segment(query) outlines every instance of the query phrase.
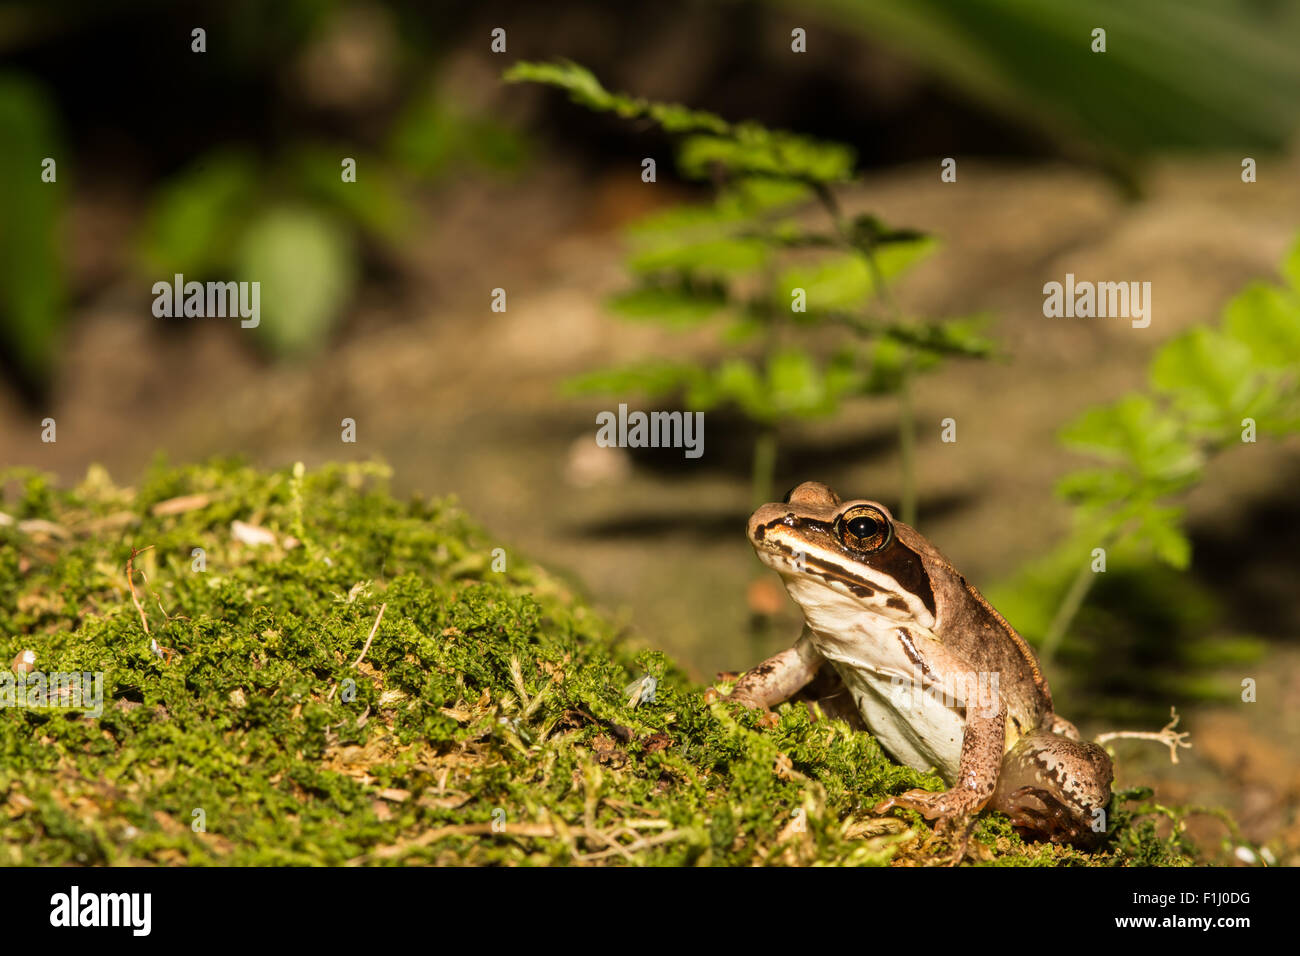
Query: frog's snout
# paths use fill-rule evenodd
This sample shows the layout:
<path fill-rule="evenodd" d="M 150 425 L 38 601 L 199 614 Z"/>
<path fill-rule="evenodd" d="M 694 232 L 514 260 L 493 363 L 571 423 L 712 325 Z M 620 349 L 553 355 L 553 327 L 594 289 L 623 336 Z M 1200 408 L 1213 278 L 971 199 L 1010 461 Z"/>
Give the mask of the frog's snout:
<path fill-rule="evenodd" d="M 772 528 L 786 518 L 794 516 L 786 504 L 766 504 L 757 509 L 750 517 L 747 524 L 747 535 L 751 543 L 757 548 L 762 548 L 767 540 L 768 534 Z"/>

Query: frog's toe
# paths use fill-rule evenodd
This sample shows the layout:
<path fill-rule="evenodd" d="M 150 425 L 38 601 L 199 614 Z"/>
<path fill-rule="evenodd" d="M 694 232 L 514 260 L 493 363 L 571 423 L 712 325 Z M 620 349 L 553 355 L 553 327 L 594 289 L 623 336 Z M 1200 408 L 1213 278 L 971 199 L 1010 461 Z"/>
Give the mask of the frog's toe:
<path fill-rule="evenodd" d="M 747 694 L 743 690 L 734 691 L 730 694 L 722 694 L 715 688 L 710 688 L 705 694 L 704 699 L 706 704 L 721 700 L 738 704 L 746 709 L 760 712 L 758 720 L 759 726 L 765 728 L 773 728 L 779 724 L 781 718 L 766 703 Z"/>
<path fill-rule="evenodd" d="M 951 790 L 940 793 L 915 789 L 886 799 L 873 808 L 876 814 L 882 814 L 896 808 L 912 809 L 933 823 L 934 835 L 927 844 L 941 842 L 951 847 L 951 852 L 941 857 L 948 866 L 956 866 L 964 859 L 975 822 L 975 812 L 978 808 L 965 796 L 964 792 Z"/>
<path fill-rule="evenodd" d="M 888 798 L 877 805 L 874 809 L 875 814 L 884 814 L 895 808 L 911 809 L 919 813 L 928 820 L 944 822 L 967 814 L 968 810 L 959 800 L 954 798 L 952 790 L 939 793 L 918 789 L 914 789 Z"/>
<path fill-rule="evenodd" d="M 723 693 L 718 687 L 709 687 L 704 693 L 704 703 L 709 704 L 719 700 L 735 702 L 748 709 L 766 709 L 765 704 L 741 690 L 734 690 L 729 694 Z"/>
<path fill-rule="evenodd" d="M 931 819 L 933 801 L 939 794 L 919 789 L 914 789 L 890 797 L 877 804 L 872 811 L 874 815 L 882 815 L 896 808 L 912 809 Z"/>
<path fill-rule="evenodd" d="M 998 808 L 1007 813 L 1013 826 L 1024 839 L 1044 839 L 1056 844 L 1070 844 L 1084 848 L 1094 847 L 1100 840 L 1102 835 L 1086 825 L 1077 814 L 1057 800 L 1052 793 L 1043 789 L 1026 786 L 1013 791 Z"/>

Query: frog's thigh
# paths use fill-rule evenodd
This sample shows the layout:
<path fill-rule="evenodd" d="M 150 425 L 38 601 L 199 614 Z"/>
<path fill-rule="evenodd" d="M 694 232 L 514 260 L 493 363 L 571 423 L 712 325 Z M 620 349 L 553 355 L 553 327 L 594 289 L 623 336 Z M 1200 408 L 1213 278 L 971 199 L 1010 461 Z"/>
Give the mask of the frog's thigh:
<path fill-rule="evenodd" d="M 1055 842 L 1085 843 L 1095 837 L 1092 828 L 1095 812 L 1108 804 L 1113 773 L 1110 758 L 1099 745 L 1041 729 L 1025 736 L 1005 755 L 992 806 L 1011 817 L 1014 825 Z"/>
<path fill-rule="evenodd" d="M 1056 734 L 1062 735 L 1072 740 L 1079 741 L 1081 737 L 1076 727 L 1069 721 L 1051 712 L 1046 717 L 1042 728 Z"/>
<path fill-rule="evenodd" d="M 794 646 L 767 659 L 744 673 L 738 680 L 730 696 L 746 704 L 770 708 L 793 697 L 815 677 L 825 660 L 812 644 L 810 633 L 806 628 Z"/>

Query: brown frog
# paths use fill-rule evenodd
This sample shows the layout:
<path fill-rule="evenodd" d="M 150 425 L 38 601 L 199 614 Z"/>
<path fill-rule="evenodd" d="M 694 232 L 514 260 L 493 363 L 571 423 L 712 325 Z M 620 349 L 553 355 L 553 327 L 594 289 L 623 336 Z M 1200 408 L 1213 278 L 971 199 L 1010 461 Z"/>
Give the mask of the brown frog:
<path fill-rule="evenodd" d="M 943 792 L 912 790 L 885 800 L 877 809 L 913 808 L 965 845 L 975 815 L 987 806 L 1006 813 L 1023 835 L 1089 847 L 1101 838 L 1113 774 L 1110 760 L 1101 746 L 1082 740 L 1073 724 L 1055 714 L 1050 691 L 1033 651 L 1005 619 L 920 533 L 894 518 L 883 505 L 867 500 L 842 501 L 828 486 L 805 481 L 780 502 L 761 506 L 748 521 L 748 536 L 760 559 L 780 574 L 806 620 L 797 644 L 744 673 L 730 696 L 749 707 L 769 708 L 798 695 L 819 697 L 828 713 L 860 721 L 895 760 L 920 770 L 934 768 L 949 787 Z"/>

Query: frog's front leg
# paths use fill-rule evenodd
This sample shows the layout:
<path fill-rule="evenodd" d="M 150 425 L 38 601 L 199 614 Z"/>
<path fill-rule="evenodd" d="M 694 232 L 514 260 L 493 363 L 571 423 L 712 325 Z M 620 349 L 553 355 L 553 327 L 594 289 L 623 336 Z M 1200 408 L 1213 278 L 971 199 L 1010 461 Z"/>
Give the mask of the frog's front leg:
<path fill-rule="evenodd" d="M 920 813 L 928 820 L 937 821 L 936 832 L 955 834 L 959 860 L 975 816 L 989 801 L 997 788 L 1005 738 L 1006 704 L 999 699 L 996 713 L 989 713 L 990 708 L 969 700 L 966 705 L 967 717 L 960 756 L 957 778 L 948 790 L 938 793 L 916 789 L 889 798 L 877 805 L 873 812 L 882 814 L 896 807 L 912 809 Z"/>
<path fill-rule="evenodd" d="M 809 631 L 805 628 L 799 639 L 792 647 L 769 658 L 744 673 L 737 681 L 728 698 L 750 708 L 767 709 L 790 699 L 811 682 L 826 661 L 813 645 Z"/>

